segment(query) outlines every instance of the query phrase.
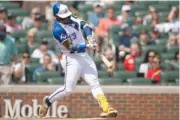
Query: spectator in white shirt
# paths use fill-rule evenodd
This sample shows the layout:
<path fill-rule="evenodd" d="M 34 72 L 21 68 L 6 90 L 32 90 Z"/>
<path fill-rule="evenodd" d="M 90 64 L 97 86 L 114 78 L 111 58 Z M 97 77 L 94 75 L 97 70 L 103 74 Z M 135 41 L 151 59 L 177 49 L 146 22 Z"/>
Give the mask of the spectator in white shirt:
<path fill-rule="evenodd" d="M 123 5 L 121 11 L 122 11 L 122 15 L 117 16 L 117 19 L 121 21 L 126 22 L 130 15 L 131 7 L 130 5 Z"/>
<path fill-rule="evenodd" d="M 31 12 L 30 18 L 29 16 L 24 18 L 23 23 L 22 21 L 22 25 L 23 29 L 26 29 L 32 27 L 34 23 L 35 17 L 36 15 L 40 14 L 40 9 L 38 8 L 33 8 Z"/>
<path fill-rule="evenodd" d="M 153 58 L 156 57 L 154 56 L 158 54 L 153 50 L 150 50 L 146 53 L 145 58 L 143 62 L 140 66 L 139 71 L 139 73 L 144 73 L 144 77 L 147 73 L 149 67 L 150 68 L 151 67 L 153 62 Z"/>
<path fill-rule="evenodd" d="M 29 53 L 23 53 L 21 58 L 21 62 L 16 64 L 14 67 L 14 77 L 16 81 L 17 82 L 21 83 L 25 83 L 27 81 L 26 78 L 25 71 L 25 67 L 30 61 L 30 57 Z"/>
<path fill-rule="evenodd" d="M 48 49 L 48 42 L 44 40 L 41 42 L 41 43 L 40 47 L 34 50 L 31 56 L 33 58 L 39 58 L 40 59 L 40 63 L 43 64 L 44 60 L 43 62 L 43 57 L 45 54 L 49 54 L 51 56 L 52 60 L 55 64 L 58 64 L 59 61 L 57 57 L 54 53 L 53 51 L 49 50 Z"/>

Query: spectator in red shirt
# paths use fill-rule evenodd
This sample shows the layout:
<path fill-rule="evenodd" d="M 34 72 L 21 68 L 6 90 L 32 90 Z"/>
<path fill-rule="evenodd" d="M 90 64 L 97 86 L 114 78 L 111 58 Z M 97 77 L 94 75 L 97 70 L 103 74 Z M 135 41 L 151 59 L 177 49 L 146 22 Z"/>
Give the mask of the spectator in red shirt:
<path fill-rule="evenodd" d="M 99 46 L 100 49 L 101 47 L 100 51 L 103 50 L 103 49 L 108 47 L 109 43 L 109 41 L 105 39 L 108 39 L 108 32 L 109 28 L 113 25 L 119 25 L 123 22 L 121 21 L 120 21 L 116 18 L 115 13 L 115 12 L 114 8 L 108 8 L 107 11 L 107 17 L 102 19 L 100 19 L 99 24 L 96 29 L 96 31 L 95 29 L 96 33 L 97 37 L 98 37 L 97 42 Z"/>
<path fill-rule="evenodd" d="M 152 68 L 148 69 L 148 71 L 146 77 L 148 79 L 154 80 L 155 83 L 160 83 L 161 76 L 160 75 L 161 71 L 160 64 L 161 60 L 159 55 L 156 55 L 153 59 L 153 61 Z"/>
<path fill-rule="evenodd" d="M 135 59 L 130 53 L 126 53 L 123 51 L 122 50 L 119 54 L 122 58 L 122 62 L 124 66 L 126 72 L 127 71 L 135 71 Z"/>
<path fill-rule="evenodd" d="M 109 27 L 113 26 L 111 25 L 115 25 L 119 24 L 120 25 L 122 21 L 120 21 L 116 18 L 115 13 L 115 12 L 114 8 L 108 8 L 107 11 L 107 17 L 100 20 L 99 23 L 99 24 L 96 30 L 97 34 L 103 37 L 107 37 L 108 35 L 108 31 Z"/>

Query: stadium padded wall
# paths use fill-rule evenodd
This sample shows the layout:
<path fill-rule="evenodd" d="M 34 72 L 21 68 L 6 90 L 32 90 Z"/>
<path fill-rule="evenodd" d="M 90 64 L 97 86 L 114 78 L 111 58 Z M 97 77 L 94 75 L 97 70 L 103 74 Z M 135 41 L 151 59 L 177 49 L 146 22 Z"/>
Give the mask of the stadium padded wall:
<path fill-rule="evenodd" d="M 116 120 L 179 120 L 179 99 L 178 86 L 102 86 L 103 89 L 111 105 L 117 109 L 119 113 Z M 45 95 L 48 95 L 60 86 L 37 86 L 25 85 L 17 85 L 15 86 L 0 86 L 0 118 L 7 117 L 7 115 L 14 114 L 14 116 L 19 113 L 15 112 L 19 111 L 20 116 L 25 115 L 32 117 L 34 116 L 34 107 L 38 106 Z M 64 113 L 70 118 L 97 118 L 101 112 L 96 101 L 94 99 L 91 94 L 88 86 L 78 86 L 72 95 L 67 96 L 57 103 L 50 112 L 50 116 L 56 117 L 61 110 L 58 110 L 58 106 L 62 105 L 67 107 L 68 112 Z"/>

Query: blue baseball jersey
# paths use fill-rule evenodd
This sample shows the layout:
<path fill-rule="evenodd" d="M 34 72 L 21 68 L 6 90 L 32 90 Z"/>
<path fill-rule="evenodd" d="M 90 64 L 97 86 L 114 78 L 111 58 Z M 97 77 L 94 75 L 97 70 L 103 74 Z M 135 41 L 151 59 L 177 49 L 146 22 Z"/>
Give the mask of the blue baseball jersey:
<path fill-rule="evenodd" d="M 86 36 L 91 35 L 92 35 L 92 30 L 88 25 L 87 23 L 74 16 L 71 16 L 69 22 L 65 24 L 61 23 L 56 20 L 54 20 L 52 32 L 53 32 L 53 35 L 55 39 L 60 46 L 61 51 L 64 53 L 71 52 L 65 48 L 65 47 L 61 44 L 65 41 L 69 39 L 72 40 L 72 44 L 85 44 L 85 40 L 83 34 L 84 32 Z"/>

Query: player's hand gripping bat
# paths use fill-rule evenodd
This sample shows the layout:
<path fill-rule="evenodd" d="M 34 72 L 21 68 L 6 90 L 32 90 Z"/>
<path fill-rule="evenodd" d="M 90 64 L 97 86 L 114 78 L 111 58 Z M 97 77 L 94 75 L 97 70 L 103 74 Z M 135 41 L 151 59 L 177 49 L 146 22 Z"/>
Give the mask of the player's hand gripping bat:
<path fill-rule="evenodd" d="M 87 47 L 94 49 L 99 55 L 104 63 L 108 68 L 112 68 L 113 66 L 109 60 L 100 52 L 99 53 L 98 45 L 94 42 L 93 41 L 92 38 L 93 39 L 91 35 L 88 39 L 91 39 L 88 41 L 91 41 L 92 40 L 92 42 L 89 44 L 87 44 Z"/>

